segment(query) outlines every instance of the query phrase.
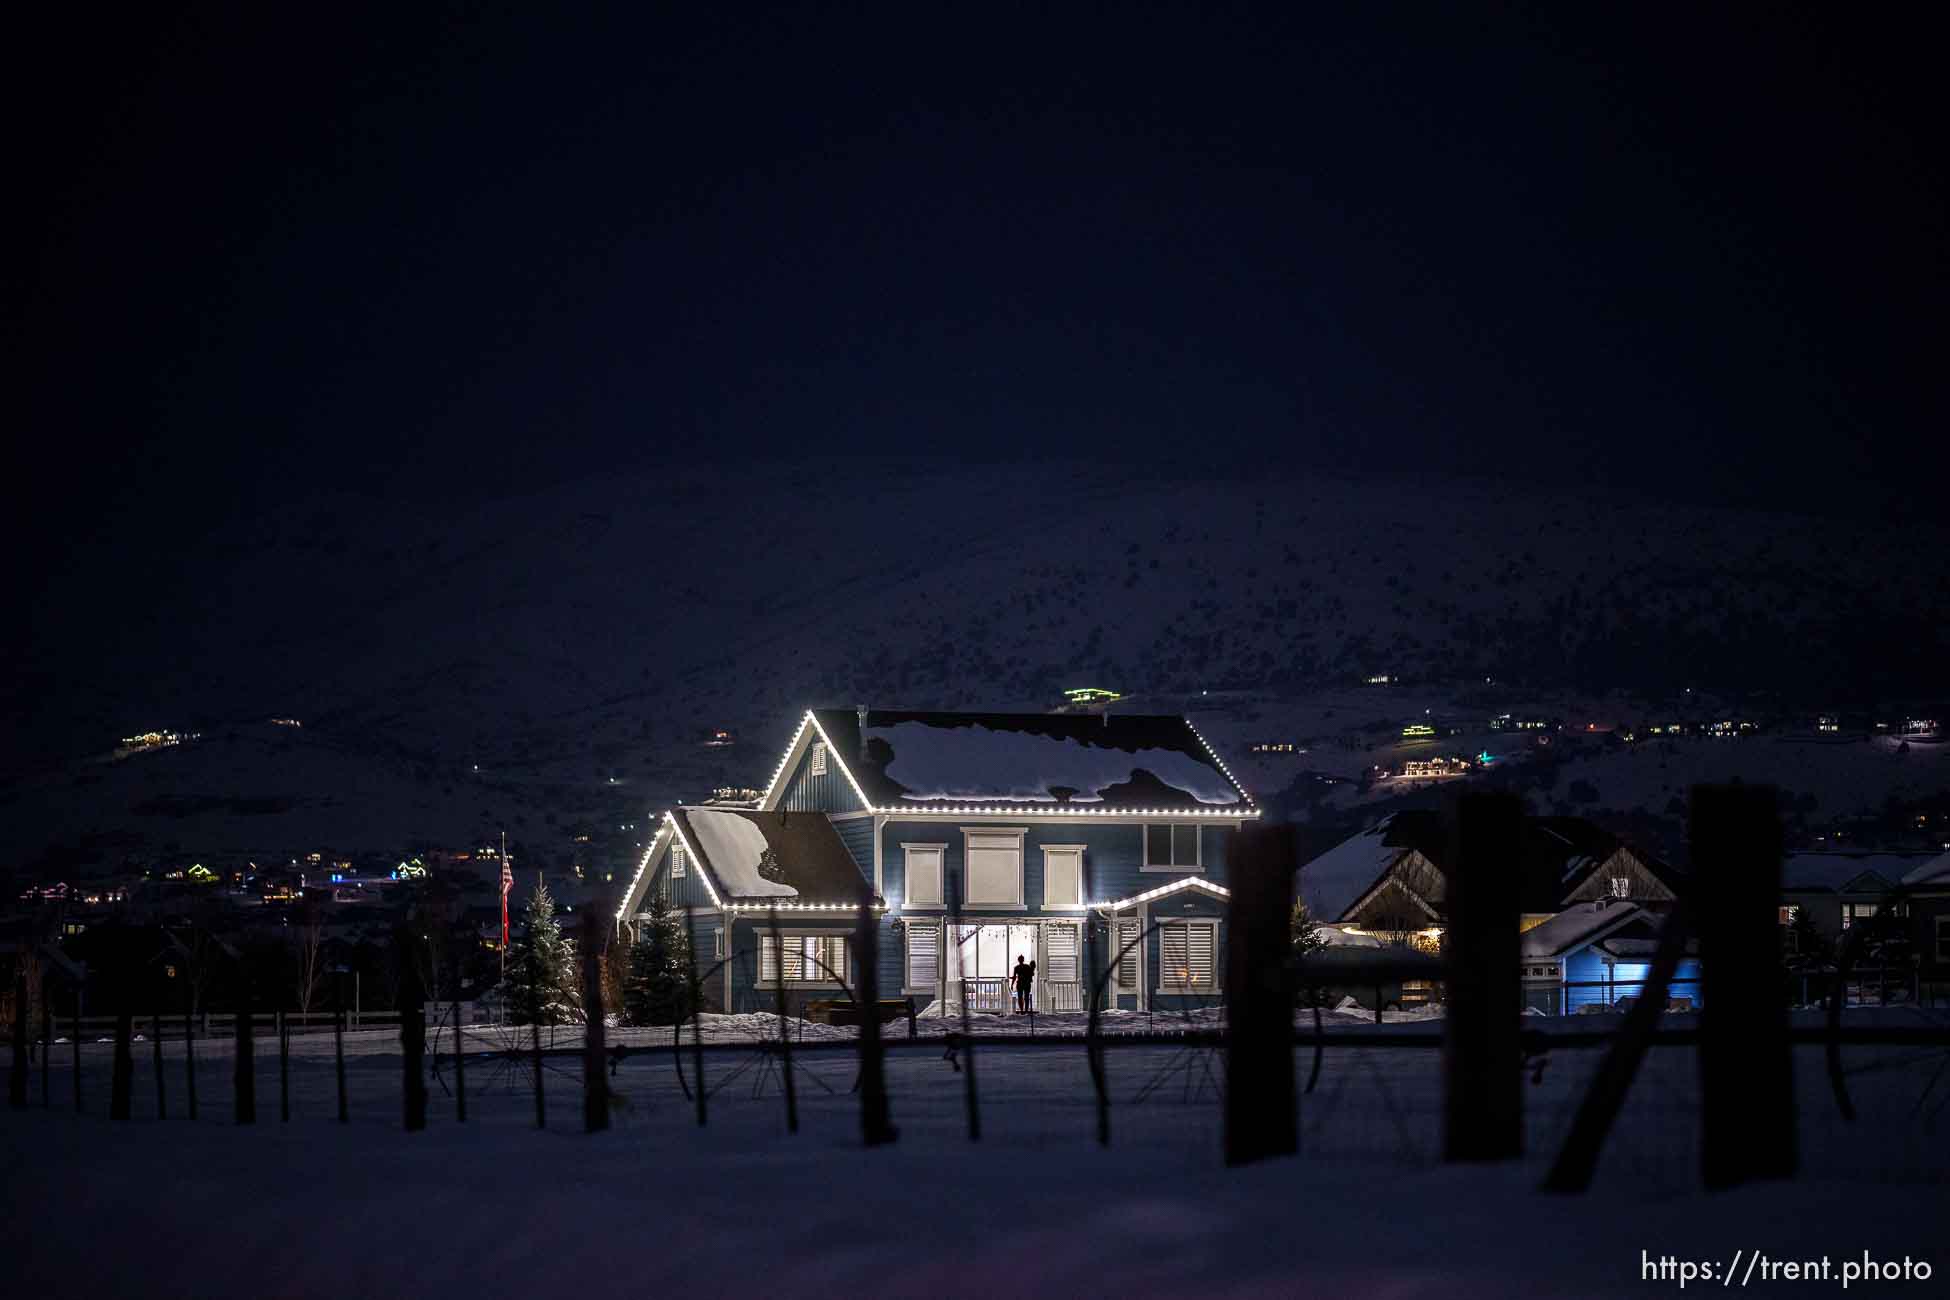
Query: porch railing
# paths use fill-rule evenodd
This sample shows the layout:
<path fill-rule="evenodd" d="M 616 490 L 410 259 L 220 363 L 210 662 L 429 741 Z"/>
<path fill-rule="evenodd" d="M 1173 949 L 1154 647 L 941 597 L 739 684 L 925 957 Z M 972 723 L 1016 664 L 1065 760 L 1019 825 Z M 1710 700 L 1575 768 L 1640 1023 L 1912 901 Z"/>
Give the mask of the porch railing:
<path fill-rule="evenodd" d="M 970 1012 L 1004 1014 L 1012 1009 L 1008 980 L 1001 978 L 969 978 L 962 981 L 963 997 Z"/>
<path fill-rule="evenodd" d="M 1083 986 L 1080 981 L 1059 981 L 1049 980 L 1042 982 L 1042 1000 L 1037 1009 L 1046 1013 L 1079 1012 L 1084 1009 Z"/>

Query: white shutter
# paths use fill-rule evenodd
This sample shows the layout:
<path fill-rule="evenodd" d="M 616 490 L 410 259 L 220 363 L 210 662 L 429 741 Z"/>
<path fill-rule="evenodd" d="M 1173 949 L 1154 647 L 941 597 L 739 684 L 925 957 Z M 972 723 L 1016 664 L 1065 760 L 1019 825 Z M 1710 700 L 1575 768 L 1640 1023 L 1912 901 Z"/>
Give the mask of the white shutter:
<path fill-rule="evenodd" d="M 912 989 L 933 989 L 938 985 L 940 931 L 934 923 L 920 924 L 911 923 L 906 927 L 907 945 L 907 960 L 906 987 Z"/>
<path fill-rule="evenodd" d="M 1075 982 L 1078 978 L 1078 933 L 1076 925 L 1059 924 L 1046 927 L 1046 968 L 1044 975 L 1049 980 L 1057 982 Z"/>
<path fill-rule="evenodd" d="M 778 951 L 774 938 L 770 935 L 759 935 L 759 981 L 762 986 L 776 983 L 778 966 Z"/>
<path fill-rule="evenodd" d="M 913 905 L 939 905 L 943 903 L 942 876 L 942 850 L 938 847 L 925 848 L 909 847 L 905 851 L 906 887 L 906 903 Z"/>
<path fill-rule="evenodd" d="M 1082 850 L 1077 848 L 1045 848 L 1045 905 L 1050 907 L 1082 905 Z"/>
<path fill-rule="evenodd" d="M 966 892 L 965 902 L 970 905 L 1022 904 L 1022 840 L 1020 836 L 971 834 L 967 837 Z"/>
<path fill-rule="evenodd" d="M 1139 947 L 1133 946 L 1128 953 L 1124 950 L 1139 936 L 1139 926 L 1136 919 L 1127 919 L 1118 921 L 1112 956 L 1123 954 L 1118 960 L 1116 980 L 1121 989 L 1134 990 L 1138 987 Z"/>
<path fill-rule="evenodd" d="M 1160 931 L 1160 987 L 1169 990 L 1199 990 L 1215 988 L 1216 925 L 1205 922 L 1184 922 L 1164 925 Z"/>

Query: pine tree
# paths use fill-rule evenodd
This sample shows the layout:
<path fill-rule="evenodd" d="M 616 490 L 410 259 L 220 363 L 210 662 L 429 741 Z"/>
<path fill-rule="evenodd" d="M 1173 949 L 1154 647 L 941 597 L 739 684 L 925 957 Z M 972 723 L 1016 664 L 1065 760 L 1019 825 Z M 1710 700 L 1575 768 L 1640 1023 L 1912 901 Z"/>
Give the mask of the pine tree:
<path fill-rule="evenodd" d="M 502 992 L 512 1024 L 528 1023 L 539 1007 L 539 1019 L 546 1024 L 578 1023 L 582 1018 L 580 975 L 574 942 L 564 937 L 555 914 L 555 903 L 545 884 L 539 881 L 525 909 L 525 937 L 511 946 Z"/>
<path fill-rule="evenodd" d="M 689 1013 L 687 965 L 690 959 L 690 945 L 680 917 L 661 898 L 653 895 L 630 951 L 623 992 L 623 1009 L 627 1023 L 638 1025 L 669 1025 L 685 1019 Z"/>
<path fill-rule="evenodd" d="M 1311 954 L 1328 946 L 1327 939 L 1320 933 L 1321 927 L 1304 901 L 1295 901 L 1290 918 L 1291 955 L 1303 965 Z M 1297 1006 L 1325 1005 L 1327 990 L 1321 986 L 1303 984 L 1298 988 Z"/>

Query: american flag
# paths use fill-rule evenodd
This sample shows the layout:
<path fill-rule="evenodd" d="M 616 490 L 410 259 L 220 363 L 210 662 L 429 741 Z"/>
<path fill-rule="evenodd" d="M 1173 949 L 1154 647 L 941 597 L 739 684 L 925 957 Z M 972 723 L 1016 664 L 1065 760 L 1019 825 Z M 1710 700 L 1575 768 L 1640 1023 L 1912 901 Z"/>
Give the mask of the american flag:
<path fill-rule="evenodd" d="M 508 946 L 510 939 L 510 931 L 508 905 L 508 898 L 514 884 L 514 880 L 509 864 L 504 846 L 502 854 L 502 868 L 500 885 L 501 901 L 501 936 L 503 950 Z"/>

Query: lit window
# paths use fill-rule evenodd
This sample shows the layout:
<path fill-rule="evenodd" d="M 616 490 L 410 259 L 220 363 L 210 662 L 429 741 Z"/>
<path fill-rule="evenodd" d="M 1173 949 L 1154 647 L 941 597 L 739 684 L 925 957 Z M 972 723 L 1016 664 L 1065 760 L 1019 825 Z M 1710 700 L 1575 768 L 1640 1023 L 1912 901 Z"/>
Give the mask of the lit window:
<path fill-rule="evenodd" d="M 1855 921 L 1870 919 L 1877 915 L 1878 905 L 1870 903 L 1844 903 L 1842 907 L 1841 929 L 1848 930 Z"/>
<path fill-rule="evenodd" d="M 1173 921 L 1160 927 L 1159 992 L 1170 993 L 1202 992 L 1216 989 L 1217 923 L 1208 921 Z"/>
<path fill-rule="evenodd" d="M 1610 894 L 1613 899 L 1629 899 L 1631 891 L 1631 879 L 1627 876 L 1613 876 L 1610 881 Z"/>
<path fill-rule="evenodd" d="M 940 844 L 903 844 L 905 868 L 905 907 L 939 907 L 944 903 L 943 882 L 943 858 L 946 845 Z"/>
<path fill-rule="evenodd" d="M 1045 908 L 1070 908 L 1083 906 L 1082 865 L 1084 847 L 1080 845 L 1045 845 L 1044 860 Z"/>
<path fill-rule="evenodd" d="M 714 928 L 713 958 L 719 960 L 724 959 L 726 955 L 725 938 L 725 929 L 720 926 Z"/>
<path fill-rule="evenodd" d="M 1020 908 L 1024 905 L 1022 875 L 1024 830 L 1000 831 L 965 829 L 964 874 L 964 905 L 973 908 Z"/>
<path fill-rule="evenodd" d="M 838 935 L 787 934 L 780 940 L 768 933 L 759 935 L 760 963 L 759 982 L 766 987 L 778 986 L 782 949 L 784 981 L 787 985 L 835 985 L 841 983 L 846 971 L 846 937 Z"/>
<path fill-rule="evenodd" d="M 687 875 L 686 857 L 683 847 L 674 845 L 671 850 L 670 859 L 670 874 L 673 879 Z"/>
<path fill-rule="evenodd" d="M 1200 870 L 1200 828 L 1194 824 L 1148 824 L 1145 828 L 1145 870 L 1172 870 L 1195 871 Z"/>
<path fill-rule="evenodd" d="M 827 770 L 827 748 L 824 743 L 815 741 L 811 746 L 809 755 L 808 772 L 812 775 L 825 775 Z"/>

